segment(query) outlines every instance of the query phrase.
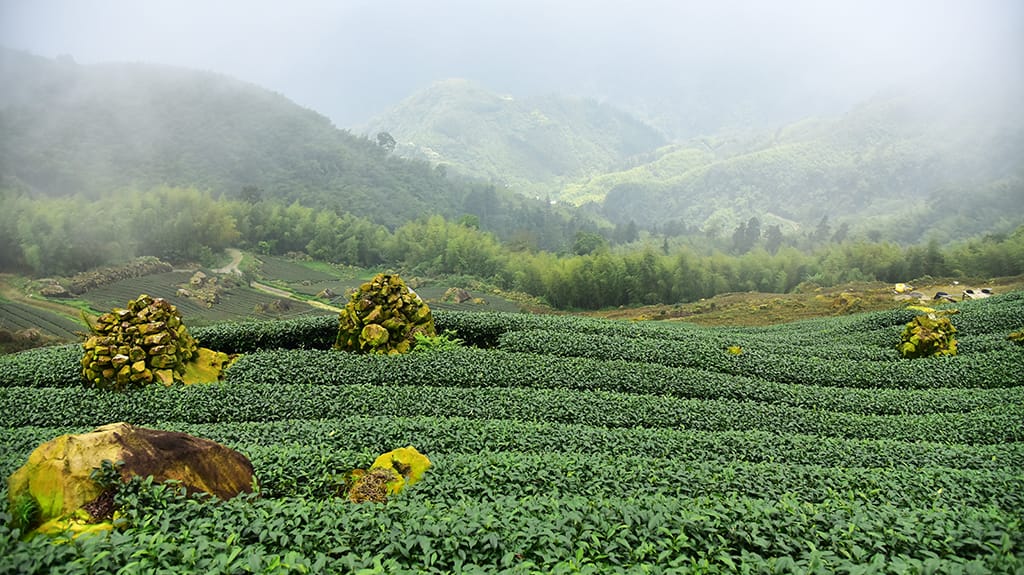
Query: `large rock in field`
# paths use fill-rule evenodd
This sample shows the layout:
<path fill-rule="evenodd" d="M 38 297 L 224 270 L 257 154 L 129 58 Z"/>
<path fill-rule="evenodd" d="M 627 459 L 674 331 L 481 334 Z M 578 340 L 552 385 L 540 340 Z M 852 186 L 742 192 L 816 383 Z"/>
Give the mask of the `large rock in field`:
<path fill-rule="evenodd" d="M 435 336 L 436 331 L 431 312 L 426 303 L 396 274 L 378 274 L 369 282 L 364 283 L 351 297 L 347 305 L 339 314 L 339 329 L 335 349 L 365 353 L 397 354 L 409 352 L 416 345 L 416 335 Z"/>
<path fill-rule="evenodd" d="M 466 289 L 453 287 L 446 290 L 442 298 L 442 301 L 451 302 L 458 304 L 471 300 L 472 298 L 471 294 Z"/>
<path fill-rule="evenodd" d="M 113 423 L 84 434 L 60 436 L 39 446 L 30 455 L 27 463 L 8 478 L 10 509 L 33 507 L 37 509 L 23 527 L 32 527 L 72 515 L 104 496 L 104 487 L 89 477 L 94 468 L 100 468 L 104 460 L 124 462 L 119 471 L 124 482 L 135 476 L 153 476 L 155 482 L 176 480 L 191 493 L 203 491 L 224 499 L 252 491 L 253 469 L 249 460 L 243 455 L 215 442 L 182 433 L 135 427 L 126 423 Z"/>
<path fill-rule="evenodd" d="M 187 363 L 196 358 L 198 345 L 185 326 L 176 307 L 162 298 L 154 298 L 142 293 L 137 299 L 129 301 L 126 309 L 117 308 L 99 317 L 91 327 L 92 335 L 83 342 L 82 372 L 84 380 L 99 387 L 118 389 L 144 385 L 156 381 L 167 383 L 182 382 Z"/>

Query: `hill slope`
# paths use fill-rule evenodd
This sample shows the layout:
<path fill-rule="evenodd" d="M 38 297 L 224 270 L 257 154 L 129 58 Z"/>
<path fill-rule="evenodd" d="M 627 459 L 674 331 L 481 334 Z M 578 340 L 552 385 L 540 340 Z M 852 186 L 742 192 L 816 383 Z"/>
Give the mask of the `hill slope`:
<path fill-rule="evenodd" d="M 152 187 L 157 185 L 194 186 L 230 196 L 247 186 L 260 187 L 264 196 L 350 212 L 393 226 L 426 213 L 457 215 L 466 186 L 448 180 L 424 163 L 413 163 L 392 156 L 372 142 L 335 128 L 327 118 L 260 87 L 212 73 L 145 64 L 78 65 L 69 59 L 51 60 L 0 48 L 0 157 L 1 186 L 52 197 L 77 193 L 98 196 L 115 189 Z"/>
<path fill-rule="evenodd" d="M 240 355 L 220 382 L 111 392 L 83 386 L 78 346 L 58 346 L 0 358 L 0 474 L 11 474 L 45 441 L 118 421 L 207 438 L 246 455 L 259 482 L 259 495 L 212 502 L 157 485 L 132 483 L 117 495 L 125 517 L 111 536 L 79 537 L 73 544 L 55 545 L 46 536 L 24 540 L 16 527 L 32 528 L 39 522 L 31 494 L 0 498 L 0 571 L 43 575 L 51 565 L 93 565 L 96 572 L 128 571 L 127 567 L 204 572 L 217 563 L 236 571 L 271 572 L 285 563 L 308 572 L 640 573 L 701 573 L 860 572 L 866 564 L 877 572 L 1016 573 L 1024 564 L 1020 509 L 1024 503 L 1024 388 L 1020 383 L 1024 354 L 1006 336 L 1024 320 L 1024 297 L 1010 294 L 956 304 L 957 356 L 903 360 L 894 348 L 900 330 L 917 312 L 902 310 L 814 320 L 764 328 L 704 328 L 690 325 L 517 314 L 435 313 L 437 329 L 457 331 L 468 346 L 392 356 L 332 351 L 338 320 L 329 316 L 270 323 L 222 324 L 191 330 L 209 348 Z M 348 501 L 347 472 L 368 467 L 377 455 L 410 444 L 433 464 L 420 481 L 372 506 Z"/>
<path fill-rule="evenodd" d="M 523 191 L 550 190 L 554 183 L 615 169 L 632 156 L 650 151 L 664 144 L 665 140 L 657 131 L 616 108 L 590 100 L 557 96 L 533 97 L 521 99 L 497 94 L 467 80 L 450 79 L 435 83 L 426 89 L 411 96 L 367 127 L 371 133 L 386 131 L 396 139 L 400 155 L 446 164 L 463 173 L 519 188 Z"/>
<path fill-rule="evenodd" d="M 770 223 L 785 222 L 796 228 L 812 229 L 824 216 L 845 221 L 863 230 L 873 229 L 883 237 L 913 241 L 936 231 L 939 238 L 960 237 L 987 231 L 1011 229 L 1024 218 L 1024 167 L 1018 159 L 1024 155 L 1024 119 L 1019 111 L 1009 112 L 989 101 L 978 101 L 966 109 L 940 102 L 923 105 L 920 99 L 904 95 L 885 95 L 863 104 L 839 119 L 808 120 L 757 136 L 705 138 L 660 149 L 649 162 L 630 169 L 583 180 L 564 188 L 561 197 L 575 203 L 597 202 L 611 221 L 649 226 L 667 224 L 727 233 L 752 216 Z"/>

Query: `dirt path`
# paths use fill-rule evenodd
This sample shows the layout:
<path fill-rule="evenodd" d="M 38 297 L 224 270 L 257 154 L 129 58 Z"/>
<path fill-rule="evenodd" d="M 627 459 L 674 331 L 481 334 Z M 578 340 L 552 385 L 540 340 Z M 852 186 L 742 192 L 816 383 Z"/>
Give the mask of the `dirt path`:
<path fill-rule="evenodd" d="M 212 270 L 213 272 L 221 274 L 227 274 L 242 275 L 239 266 L 243 257 L 242 251 L 234 248 L 226 248 L 225 250 L 232 258 L 231 262 L 226 266 Z"/>
<path fill-rule="evenodd" d="M 283 298 L 309 305 L 309 306 L 339 313 L 341 309 L 318 301 L 302 299 L 287 291 L 258 282 L 254 281 L 249 285 L 254 289 Z"/>
<path fill-rule="evenodd" d="M 254 289 L 283 298 L 290 299 L 296 299 L 293 294 L 287 291 L 255 281 L 250 284 L 253 289 Z"/>
<path fill-rule="evenodd" d="M 298 302 L 304 303 L 313 307 L 337 312 L 341 309 L 313 300 L 305 300 L 288 291 L 255 281 L 251 281 L 249 285 L 253 289 L 282 298 Z M 243 255 L 240 250 L 233 248 L 226 248 L 226 251 L 232 258 L 231 262 L 226 266 L 212 270 L 213 272 L 221 274 L 229 274 L 242 275 L 238 265 L 242 262 Z"/>

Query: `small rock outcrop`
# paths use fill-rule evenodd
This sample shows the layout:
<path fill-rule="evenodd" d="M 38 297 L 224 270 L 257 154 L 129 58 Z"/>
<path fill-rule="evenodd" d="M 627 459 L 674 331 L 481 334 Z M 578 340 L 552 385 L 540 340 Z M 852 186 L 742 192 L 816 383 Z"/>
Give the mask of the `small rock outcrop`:
<path fill-rule="evenodd" d="M 110 267 L 79 273 L 69 279 L 65 285 L 66 289 L 73 295 L 79 295 L 96 288 L 126 279 L 146 276 L 154 274 L 170 272 L 173 268 L 170 264 L 153 257 L 141 257 L 127 264 L 116 267 Z"/>
<path fill-rule="evenodd" d="M 442 298 L 442 301 L 447 302 L 453 302 L 457 304 L 463 303 L 472 299 L 471 295 L 466 289 L 453 287 L 446 290 Z"/>
<path fill-rule="evenodd" d="M 40 290 L 40 295 L 49 298 L 71 298 L 72 294 L 59 283 L 55 280 L 49 280 Z"/>
<path fill-rule="evenodd" d="M 216 277 L 209 276 L 201 271 L 196 271 L 190 278 L 187 284 L 180 285 L 176 293 L 178 297 L 190 298 L 198 303 L 210 308 L 221 302 L 221 297 L 225 291 L 225 287 L 221 281 Z"/>
<path fill-rule="evenodd" d="M 918 306 L 911 306 L 907 309 L 913 309 L 924 313 L 915 317 L 911 322 L 907 323 L 900 337 L 900 341 L 897 345 L 897 349 L 903 357 L 909 359 L 936 356 L 957 355 L 957 342 L 954 335 L 957 331 L 948 317 L 959 310 L 937 310 L 930 308 Z"/>
<path fill-rule="evenodd" d="M 435 336 L 436 330 L 430 309 L 414 291 L 410 290 L 399 276 L 394 274 L 379 274 L 369 282 L 364 283 L 359 290 L 352 294 L 349 302 L 339 315 L 339 331 L 334 348 L 353 352 L 391 354 L 406 353 L 412 349 L 416 342 L 416 335 Z"/>
<path fill-rule="evenodd" d="M 253 466 L 244 455 L 215 442 L 182 433 L 135 427 L 126 423 L 113 423 L 83 434 L 60 436 L 39 446 L 30 454 L 27 463 L 8 478 L 8 498 L 12 508 L 34 507 L 34 514 L 24 518 L 23 532 L 38 526 L 38 532 L 52 532 L 96 522 L 104 517 L 83 517 L 82 510 L 96 509 L 98 501 L 111 496 L 105 488 L 90 477 L 93 470 L 101 468 L 103 461 L 124 462 L 119 470 L 122 481 L 127 482 L 132 476 L 153 477 L 155 482 L 177 480 L 189 493 L 206 492 L 224 500 L 253 490 Z"/>
<path fill-rule="evenodd" d="M 183 382 L 187 364 L 198 355 L 198 346 L 187 330 L 176 307 L 165 300 L 143 294 L 129 302 L 126 309 L 116 308 L 109 313 L 101 315 L 91 327 L 93 334 L 83 343 L 84 353 L 81 363 L 83 377 L 89 382 L 99 387 L 118 389 L 142 385 L 156 381 L 168 385 L 175 382 Z"/>
<path fill-rule="evenodd" d="M 412 446 L 407 446 L 383 454 L 377 458 L 368 470 L 354 470 L 352 474 L 354 481 L 348 492 L 349 500 L 355 503 L 372 502 L 383 503 L 387 501 L 387 497 L 399 493 L 406 487 L 414 484 L 420 480 L 431 464 L 430 460 Z"/>

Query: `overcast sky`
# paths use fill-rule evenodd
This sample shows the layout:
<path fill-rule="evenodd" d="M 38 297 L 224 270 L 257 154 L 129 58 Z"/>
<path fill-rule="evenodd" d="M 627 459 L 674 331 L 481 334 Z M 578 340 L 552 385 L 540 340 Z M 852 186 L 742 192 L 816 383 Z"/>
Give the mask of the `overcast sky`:
<path fill-rule="evenodd" d="M 1020 86 L 1024 77 L 1024 2 L 1017 0 L 705 0 L 634 0 L 614 2 L 599 0 L 297 0 L 274 2 L 262 0 L 0 0 L 0 44 L 49 57 L 67 53 L 80 63 L 108 61 L 145 61 L 218 71 L 264 86 L 331 117 L 340 127 L 356 126 L 430 82 L 449 77 L 471 78 L 494 90 L 520 94 L 559 92 L 603 98 L 628 105 L 664 108 L 679 100 L 691 106 L 757 106 L 762 93 L 766 107 L 792 99 L 809 102 L 861 97 L 891 84 L 935 77 L 973 83 L 975 75 L 994 79 L 993 85 Z"/>

